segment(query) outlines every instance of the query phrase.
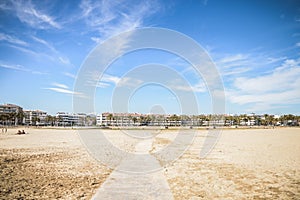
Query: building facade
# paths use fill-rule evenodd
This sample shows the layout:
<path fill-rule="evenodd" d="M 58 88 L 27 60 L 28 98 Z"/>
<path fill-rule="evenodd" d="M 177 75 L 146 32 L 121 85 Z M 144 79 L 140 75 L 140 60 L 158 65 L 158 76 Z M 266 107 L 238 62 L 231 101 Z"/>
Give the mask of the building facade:
<path fill-rule="evenodd" d="M 42 126 L 47 125 L 47 120 L 46 122 L 47 116 L 47 112 L 42 111 L 38 110 L 25 110 L 24 113 L 24 118 L 23 123 L 27 125 L 40 125 Z"/>
<path fill-rule="evenodd" d="M 87 115 L 84 113 L 74 113 L 58 112 L 56 115 L 57 124 L 55 125 L 62 126 L 86 126 L 87 124 Z"/>
<path fill-rule="evenodd" d="M 4 105 L 0 105 L 0 123 L 3 125 L 17 125 L 22 124 L 23 120 L 23 108 L 17 105 L 11 104 L 2 104 Z"/>

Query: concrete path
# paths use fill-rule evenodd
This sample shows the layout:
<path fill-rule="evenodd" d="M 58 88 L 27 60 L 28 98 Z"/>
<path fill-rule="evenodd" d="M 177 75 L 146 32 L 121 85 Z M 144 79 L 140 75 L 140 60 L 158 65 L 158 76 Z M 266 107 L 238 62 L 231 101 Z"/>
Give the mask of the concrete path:
<path fill-rule="evenodd" d="M 152 143 L 153 139 L 146 139 L 138 143 L 135 148 L 135 153 L 128 157 L 124 159 L 121 163 L 111 174 L 108 178 L 101 186 L 96 193 L 92 199 L 98 200 L 103 199 L 113 200 L 124 199 L 128 200 L 151 199 L 164 199 L 168 200 L 173 199 L 173 196 L 160 165 L 156 158 L 149 154 L 152 147 Z"/>

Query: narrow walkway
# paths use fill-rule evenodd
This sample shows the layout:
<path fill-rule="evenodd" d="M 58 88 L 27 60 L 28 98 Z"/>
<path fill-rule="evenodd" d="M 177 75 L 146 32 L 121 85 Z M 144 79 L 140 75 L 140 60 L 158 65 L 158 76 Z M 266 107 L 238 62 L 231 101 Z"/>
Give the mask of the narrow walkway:
<path fill-rule="evenodd" d="M 143 140 L 136 145 L 135 150 L 135 154 L 123 160 L 121 164 L 114 170 L 105 182 L 101 186 L 96 193 L 92 199 L 96 200 L 105 199 L 111 200 L 126 199 L 132 200 L 147 199 L 164 199 L 168 200 L 173 199 L 173 196 L 170 189 L 160 165 L 156 158 L 149 154 L 152 147 L 152 143 L 153 139 L 146 139 L 148 140 Z"/>

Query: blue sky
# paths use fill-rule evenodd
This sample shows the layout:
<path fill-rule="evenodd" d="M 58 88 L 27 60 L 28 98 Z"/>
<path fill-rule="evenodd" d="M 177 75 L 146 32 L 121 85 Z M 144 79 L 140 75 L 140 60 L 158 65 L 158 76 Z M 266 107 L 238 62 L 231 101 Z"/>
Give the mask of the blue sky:
<path fill-rule="evenodd" d="M 219 1 L 215 0 L 155 1 L 130 1 L 125 0 L 115 1 L 52 1 L 0 1 L 0 103 L 12 103 L 20 105 L 25 109 L 40 109 L 52 114 L 61 111 L 72 112 L 72 103 L 73 89 L 77 74 L 83 62 L 87 56 L 98 44 L 115 35 L 124 31 L 145 27 L 159 27 L 171 29 L 182 33 L 192 38 L 206 50 L 216 65 L 223 80 L 226 98 L 226 113 L 260 113 L 283 114 L 287 113 L 300 114 L 300 3 L 296 0 L 273 0 L 237 0 Z M 198 113 L 211 113 L 211 98 L 202 77 L 197 74 L 187 62 L 170 53 L 154 50 L 141 50 L 123 56 L 111 65 L 97 85 L 95 96 L 95 112 L 99 113 L 108 111 L 112 111 L 112 96 L 115 86 L 127 72 L 138 66 L 149 63 L 158 63 L 166 65 L 175 70 L 189 82 L 198 101 Z M 147 113 L 162 110 L 166 113 L 174 113 L 181 114 L 180 106 L 173 93 L 165 88 L 154 85 L 148 85 L 137 90 L 128 102 L 129 112 L 136 112 Z M 179 90 L 186 90 L 182 86 Z"/>

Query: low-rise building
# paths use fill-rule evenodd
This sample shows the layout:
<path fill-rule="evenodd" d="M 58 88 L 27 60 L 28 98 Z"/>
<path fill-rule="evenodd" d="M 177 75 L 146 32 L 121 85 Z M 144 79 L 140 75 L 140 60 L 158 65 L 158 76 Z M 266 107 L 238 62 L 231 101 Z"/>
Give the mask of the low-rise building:
<path fill-rule="evenodd" d="M 57 125 L 64 126 L 85 126 L 86 124 L 87 115 L 84 113 L 74 113 L 58 112 L 56 116 L 57 120 Z"/>
<path fill-rule="evenodd" d="M 47 116 L 47 112 L 42 111 L 38 110 L 28 110 L 24 111 L 24 118 L 23 123 L 27 125 L 47 125 L 47 121 L 46 120 Z"/>
<path fill-rule="evenodd" d="M 23 114 L 23 108 L 17 105 L 13 104 L 2 104 L 4 105 L 0 105 L 0 121 L 2 125 L 15 125 L 22 124 Z"/>
<path fill-rule="evenodd" d="M 143 119 L 147 116 L 142 114 L 136 113 L 112 113 L 106 112 L 96 116 L 96 125 L 101 126 L 136 126 L 141 125 L 145 122 L 144 121 Z"/>

